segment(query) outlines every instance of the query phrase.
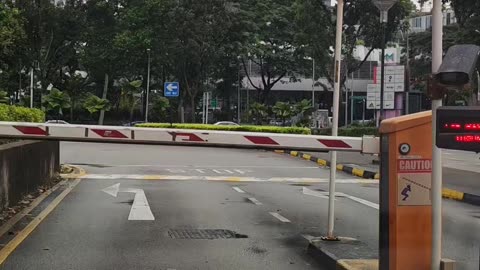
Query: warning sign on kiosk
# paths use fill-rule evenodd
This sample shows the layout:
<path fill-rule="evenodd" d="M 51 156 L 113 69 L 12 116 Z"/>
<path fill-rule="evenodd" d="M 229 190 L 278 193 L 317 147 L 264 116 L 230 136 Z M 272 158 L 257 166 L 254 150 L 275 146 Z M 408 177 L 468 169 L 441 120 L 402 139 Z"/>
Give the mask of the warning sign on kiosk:
<path fill-rule="evenodd" d="M 432 164 L 431 159 L 399 159 L 397 171 L 398 179 L 398 205 L 403 206 L 416 206 L 431 205 L 431 178 Z"/>

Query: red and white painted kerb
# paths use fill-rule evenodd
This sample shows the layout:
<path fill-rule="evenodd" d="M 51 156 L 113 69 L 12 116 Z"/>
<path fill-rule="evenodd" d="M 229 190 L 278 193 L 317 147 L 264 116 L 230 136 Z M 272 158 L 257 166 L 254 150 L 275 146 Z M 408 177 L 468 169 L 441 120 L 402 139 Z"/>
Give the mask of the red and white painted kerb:
<path fill-rule="evenodd" d="M 70 141 L 111 142 L 141 144 L 164 144 L 210 146 L 244 148 L 283 149 L 319 151 L 348 151 L 368 153 L 378 153 L 379 147 L 379 139 L 372 137 L 341 137 L 306 135 L 301 135 L 266 133 L 219 131 L 191 130 L 166 129 L 105 126 L 69 125 L 9 122 L 0 122 L 0 137 L 9 137 L 29 139 L 41 139 Z"/>

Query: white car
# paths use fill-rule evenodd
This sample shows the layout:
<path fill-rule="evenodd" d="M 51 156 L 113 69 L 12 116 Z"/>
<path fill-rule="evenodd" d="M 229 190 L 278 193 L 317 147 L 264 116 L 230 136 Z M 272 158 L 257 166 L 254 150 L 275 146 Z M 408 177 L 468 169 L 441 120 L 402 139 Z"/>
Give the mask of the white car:
<path fill-rule="evenodd" d="M 44 123 L 49 124 L 62 124 L 69 125 L 69 123 L 63 120 L 49 120 Z"/>
<path fill-rule="evenodd" d="M 221 121 L 216 123 L 213 125 L 222 126 L 240 126 L 240 125 L 234 122 L 228 121 Z"/>

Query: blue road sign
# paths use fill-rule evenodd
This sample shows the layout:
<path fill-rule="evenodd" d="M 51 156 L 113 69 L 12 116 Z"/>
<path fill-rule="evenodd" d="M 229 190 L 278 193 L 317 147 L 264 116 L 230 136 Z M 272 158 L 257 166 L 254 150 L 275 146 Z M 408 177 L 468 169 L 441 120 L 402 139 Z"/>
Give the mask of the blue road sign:
<path fill-rule="evenodd" d="M 164 87 L 164 96 L 167 97 L 178 97 L 179 95 L 180 90 L 179 83 L 177 82 L 165 82 Z"/>

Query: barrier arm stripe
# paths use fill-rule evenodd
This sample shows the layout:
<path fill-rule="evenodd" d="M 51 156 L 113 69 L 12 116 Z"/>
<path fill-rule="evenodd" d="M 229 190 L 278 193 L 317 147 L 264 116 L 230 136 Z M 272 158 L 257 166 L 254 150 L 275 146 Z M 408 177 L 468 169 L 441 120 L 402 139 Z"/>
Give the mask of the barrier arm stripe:
<path fill-rule="evenodd" d="M 11 138 L 45 140 L 77 141 L 84 142 L 106 142 L 140 144 L 179 145 L 197 146 L 264 149 L 315 151 L 347 151 L 369 153 L 374 154 L 378 152 L 378 139 L 371 137 L 350 137 L 291 134 L 224 131 L 153 128 L 124 127 L 114 126 L 70 125 L 14 122 L 0 122 L 0 138 Z"/>

